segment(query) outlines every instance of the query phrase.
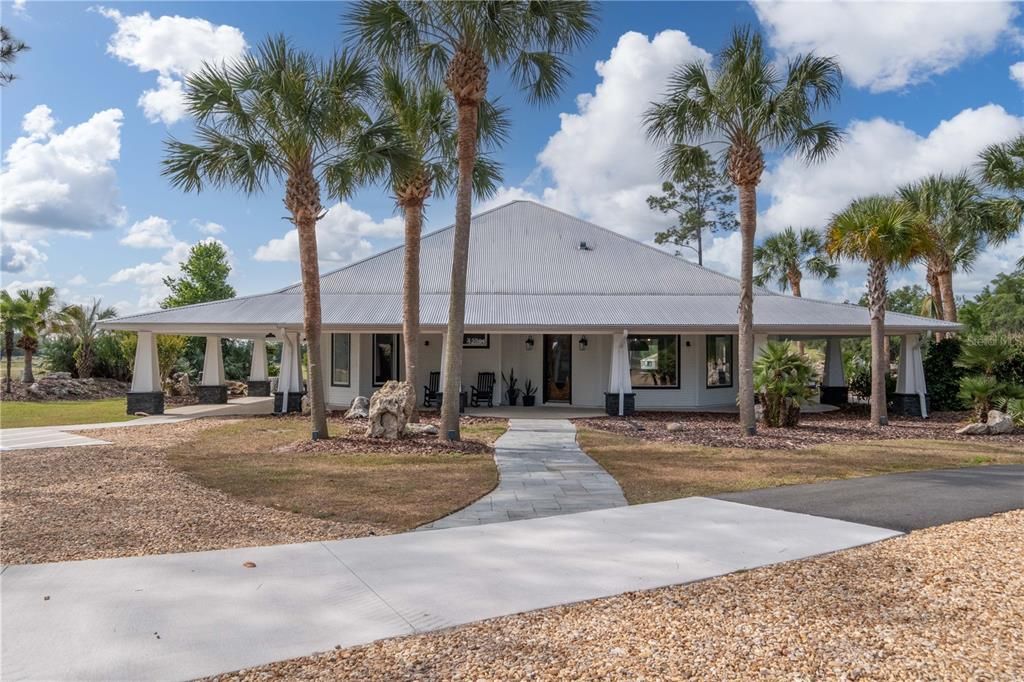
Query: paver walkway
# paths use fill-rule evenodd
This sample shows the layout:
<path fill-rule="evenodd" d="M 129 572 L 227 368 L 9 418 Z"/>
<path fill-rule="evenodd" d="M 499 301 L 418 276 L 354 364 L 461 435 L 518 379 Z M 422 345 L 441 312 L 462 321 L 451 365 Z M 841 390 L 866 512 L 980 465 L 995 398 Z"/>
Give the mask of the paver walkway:
<path fill-rule="evenodd" d="M 617 481 L 593 460 L 581 451 L 576 442 L 576 430 L 572 423 L 563 419 L 510 419 L 508 431 L 496 441 L 495 458 L 500 477 L 499 485 L 494 491 L 462 510 L 420 528 L 426 530 L 511 521 L 626 506 L 627 502 Z"/>
<path fill-rule="evenodd" d="M 846 522 L 704 498 L 687 499 L 521 521 L 329 542 L 118 559 L 7 566 L 0 577 L 3 631 L 0 676 L 4 680 L 185 680 L 393 636 L 433 630 L 513 613 L 708 578 L 739 570 L 830 552 L 891 537 L 899 533 Z"/>

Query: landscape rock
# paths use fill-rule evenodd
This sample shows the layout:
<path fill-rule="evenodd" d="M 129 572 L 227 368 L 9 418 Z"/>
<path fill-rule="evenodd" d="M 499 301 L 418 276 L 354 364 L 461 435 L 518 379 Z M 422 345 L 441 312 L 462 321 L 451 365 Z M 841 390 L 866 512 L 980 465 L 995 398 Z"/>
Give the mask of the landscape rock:
<path fill-rule="evenodd" d="M 989 428 L 988 424 L 982 423 L 972 423 L 957 429 L 956 433 L 963 435 L 987 435 L 989 432 Z"/>
<path fill-rule="evenodd" d="M 670 432 L 676 432 L 681 431 L 685 429 L 685 425 L 680 422 L 669 422 L 666 427 L 666 430 Z"/>
<path fill-rule="evenodd" d="M 303 395 L 301 399 L 301 415 L 311 415 L 311 402 L 308 395 Z"/>
<path fill-rule="evenodd" d="M 987 415 L 988 435 L 998 435 L 1012 433 L 1014 430 L 1014 425 L 1010 416 L 998 410 L 990 410 Z"/>
<path fill-rule="evenodd" d="M 358 396 L 352 399 L 349 410 L 344 415 L 344 419 L 363 419 L 368 418 L 370 402 L 365 396 Z"/>
<path fill-rule="evenodd" d="M 415 389 L 407 382 L 389 381 L 374 393 L 369 403 L 368 426 L 366 433 L 367 437 L 376 438 L 397 439 L 406 432 L 406 428 L 415 396 Z"/>
<path fill-rule="evenodd" d="M 73 378 L 70 372 L 52 372 L 48 374 L 41 377 L 39 381 L 54 381 L 69 380 Z M 85 379 L 81 381 L 91 381 L 91 379 Z"/>
<path fill-rule="evenodd" d="M 4 393 L 3 400 L 20 400 L 39 401 L 85 399 L 99 399 L 125 396 L 129 384 L 111 379 L 73 379 L 68 372 L 58 372 L 52 374 L 40 375 L 34 383 L 26 384 L 20 381 L 12 381 L 12 390 L 10 394 Z"/>
<path fill-rule="evenodd" d="M 181 397 L 190 396 L 193 394 L 193 390 L 188 373 L 184 372 L 175 372 L 163 381 L 163 389 L 166 395 Z"/>
<path fill-rule="evenodd" d="M 411 423 L 406 425 L 405 431 L 407 435 L 438 435 L 439 431 L 438 426 L 431 424 L 427 424 Z"/>
<path fill-rule="evenodd" d="M 246 382 L 229 380 L 226 383 L 228 390 L 229 397 L 247 397 L 248 387 Z"/>

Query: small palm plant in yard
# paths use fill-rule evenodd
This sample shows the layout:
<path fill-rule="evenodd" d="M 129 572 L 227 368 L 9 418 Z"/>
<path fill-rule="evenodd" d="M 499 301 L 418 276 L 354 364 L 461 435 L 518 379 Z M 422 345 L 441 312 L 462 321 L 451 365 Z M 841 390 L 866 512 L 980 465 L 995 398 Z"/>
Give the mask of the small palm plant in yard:
<path fill-rule="evenodd" d="M 773 427 L 796 427 L 799 422 L 801 405 L 807 401 L 811 392 L 809 384 L 814 373 L 810 363 L 804 355 L 796 351 L 788 342 L 769 342 L 762 350 L 760 356 L 754 361 L 754 385 L 761 402 L 764 420 L 767 425 Z"/>
<path fill-rule="evenodd" d="M 99 299 L 94 299 L 90 304 L 70 305 L 63 309 L 60 322 L 56 330 L 69 336 L 75 345 L 74 358 L 76 371 L 79 378 L 90 378 L 96 361 L 96 343 L 102 332 L 99 327 L 100 321 L 118 316 L 114 307 L 104 307 Z"/>
<path fill-rule="evenodd" d="M 961 379 L 959 397 L 966 403 L 972 405 L 978 422 L 987 422 L 988 411 L 997 407 L 1005 407 L 1012 401 L 1024 398 L 1024 388 L 997 376 L 997 368 L 1011 358 L 1015 352 L 1011 341 L 1005 336 L 992 335 L 966 338 L 962 344 L 960 357 L 954 364 L 973 373 Z"/>
<path fill-rule="evenodd" d="M 188 110 L 195 120 L 198 143 L 168 140 L 163 171 L 173 185 L 187 191 L 200 191 L 208 184 L 218 188 L 231 186 L 250 194 L 263 192 L 272 181 L 284 183 L 284 203 L 297 230 L 303 294 L 304 332 L 307 346 L 309 392 L 313 431 L 323 438 L 329 437 L 321 361 L 321 304 L 316 225 L 324 214 L 320 198 L 323 185 L 332 197 L 346 198 L 363 182 L 384 172 L 390 161 L 404 152 L 390 127 L 373 121 L 366 109 L 375 88 L 372 70 L 359 58 L 345 53 L 324 62 L 292 47 L 283 36 L 266 39 L 254 53 L 227 64 L 207 64 L 186 80 L 185 94 Z"/>
<path fill-rule="evenodd" d="M 52 287 L 42 287 L 35 291 L 23 290 L 18 293 L 19 298 L 24 301 L 27 317 L 21 327 L 21 337 L 17 344 L 24 352 L 24 364 L 22 382 L 30 384 L 35 381 L 33 370 L 33 359 L 39 348 L 41 339 L 51 332 L 59 328 L 65 317 L 62 310 L 57 308 L 56 290 Z"/>
<path fill-rule="evenodd" d="M 839 99 L 842 79 L 839 64 L 832 58 L 808 54 L 792 58 L 782 71 L 765 51 L 761 35 L 749 29 L 736 30 L 729 43 L 716 57 L 712 65 L 699 60 L 682 65 L 671 75 L 667 94 L 644 114 L 648 135 L 666 147 L 661 160 L 664 176 L 682 177 L 703 158 L 705 146 L 715 145 L 722 150 L 722 164 L 732 183 L 738 188 L 742 244 L 740 263 L 738 400 L 742 433 L 751 436 L 756 433 L 753 379 L 754 342 L 753 333 L 753 257 L 757 215 L 756 190 L 765 169 L 765 151 L 793 152 L 807 162 L 820 162 L 838 150 L 841 139 L 839 128 L 828 121 L 815 121 L 813 117 Z"/>
<path fill-rule="evenodd" d="M 31 321 L 31 312 L 25 301 L 20 297 L 11 296 L 7 290 L 0 290 L 0 324 L 2 324 L 4 340 L 4 351 L 6 363 L 5 392 L 11 393 L 13 351 L 16 345 L 15 338 L 17 332 Z"/>
<path fill-rule="evenodd" d="M 874 426 L 888 425 L 885 382 L 889 369 L 884 347 L 888 271 L 893 268 L 904 268 L 928 251 L 927 235 L 920 227 L 911 208 L 904 203 L 891 197 L 873 196 L 854 201 L 843 211 L 833 217 L 827 235 L 827 250 L 833 258 L 842 257 L 866 262 L 868 266 L 867 288 L 871 334 L 871 379 L 870 420 Z"/>
<path fill-rule="evenodd" d="M 989 411 L 1000 405 L 1005 405 L 1006 401 L 1024 398 L 1024 388 L 1011 383 L 1000 381 L 994 376 L 979 374 L 961 378 L 959 397 L 966 403 L 972 405 L 977 422 L 986 423 Z"/>
<path fill-rule="evenodd" d="M 355 37 L 384 63 L 405 64 L 416 70 L 421 77 L 445 83 L 457 108 L 457 171 L 455 221 L 447 339 L 443 360 L 445 381 L 440 438 L 459 439 L 459 398 L 462 373 L 462 339 L 464 330 L 474 171 L 476 166 L 480 111 L 487 96 L 489 74 L 492 69 L 505 69 L 515 84 L 522 87 L 530 104 L 554 101 L 569 76 L 566 55 L 584 45 L 596 31 L 594 6 L 587 2 L 531 2 L 520 0 L 501 2 L 466 2 L 455 0 L 416 2 L 408 0 L 365 0 L 354 5 L 346 17 Z"/>

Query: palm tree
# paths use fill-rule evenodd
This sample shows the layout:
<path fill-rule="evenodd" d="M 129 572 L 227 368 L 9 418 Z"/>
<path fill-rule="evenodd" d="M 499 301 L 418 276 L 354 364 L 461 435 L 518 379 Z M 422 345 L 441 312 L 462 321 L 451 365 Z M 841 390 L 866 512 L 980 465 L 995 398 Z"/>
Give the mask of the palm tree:
<path fill-rule="evenodd" d="M 365 0 L 354 5 L 348 16 L 353 32 L 367 50 L 386 63 L 405 61 L 419 70 L 423 77 L 445 82 L 457 109 L 457 149 L 458 171 L 448 327 L 444 361 L 445 381 L 440 438 L 459 439 L 459 394 L 461 389 L 462 353 L 474 171 L 477 155 L 478 114 L 486 96 L 490 69 L 506 69 L 513 81 L 524 89 L 531 104 L 554 100 L 570 73 L 564 57 L 587 41 L 595 33 L 595 10 L 589 2 L 536 2 L 521 0 L 474 2 L 451 0 L 420 2 L 409 0 Z"/>
<path fill-rule="evenodd" d="M 0 68 L 0 86 L 4 86 L 9 84 L 17 78 L 15 75 L 6 68 L 15 61 L 19 53 L 30 49 L 25 43 L 15 38 L 6 27 L 0 25 L 0 64 L 4 68 Z"/>
<path fill-rule="evenodd" d="M 1014 233 L 1020 229 L 1021 215 L 1024 211 L 1024 148 L 1024 135 L 1020 135 L 1008 142 L 988 146 L 980 155 L 981 174 L 984 182 L 993 188 L 1010 196 L 1002 202 L 1003 209 L 1008 211 L 1016 220 L 1016 224 L 1010 234 Z M 1024 254 L 1016 262 L 1018 269 L 1024 270 Z"/>
<path fill-rule="evenodd" d="M 15 345 L 15 333 L 29 323 L 31 318 L 31 312 L 25 302 L 20 296 L 16 298 L 11 296 L 7 290 L 0 290 L 0 324 L 3 328 L 4 344 L 4 351 L 6 358 L 6 369 L 5 392 L 9 394 L 12 390 L 12 358 Z"/>
<path fill-rule="evenodd" d="M 112 307 L 102 307 L 101 301 L 94 298 L 90 304 L 76 305 L 71 305 L 64 308 L 61 313 L 61 318 L 56 328 L 59 332 L 69 335 L 76 343 L 77 347 L 74 353 L 77 373 L 80 378 L 90 378 L 95 360 L 94 347 L 96 340 L 100 334 L 99 322 L 105 319 L 116 317 L 118 312 Z"/>
<path fill-rule="evenodd" d="M 969 271 L 986 244 L 1002 242 L 1015 228 L 1012 205 L 986 196 L 981 187 L 968 176 L 965 171 L 952 176 L 940 174 L 931 175 L 898 190 L 900 197 L 916 214 L 929 238 L 930 250 L 922 256 L 926 263 L 926 277 L 932 290 L 932 297 L 941 311 L 941 319 L 956 322 L 957 316 L 953 279 L 955 271 Z"/>
<path fill-rule="evenodd" d="M 19 299 L 24 302 L 27 314 L 27 318 L 21 326 L 21 336 L 17 344 L 24 352 L 25 356 L 22 383 L 34 383 L 33 364 L 33 357 L 38 349 L 40 338 L 57 327 L 62 320 L 64 314 L 56 308 L 56 290 L 52 287 L 41 287 L 35 292 L 24 290 L 18 292 Z"/>
<path fill-rule="evenodd" d="M 722 163 L 731 181 L 738 189 L 742 240 L 739 312 L 739 402 L 741 429 L 746 436 L 756 434 L 753 379 L 753 255 L 756 226 L 756 189 L 765 168 L 764 151 L 778 150 L 794 152 L 808 162 L 822 161 L 838 149 L 842 136 L 838 128 L 830 122 L 815 122 L 812 117 L 838 100 L 843 76 L 835 59 L 808 54 L 790 59 L 784 74 L 778 71 L 774 62 L 765 52 L 761 35 L 748 29 L 738 29 L 711 66 L 700 60 L 682 65 L 671 75 L 667 94 L 644 114 L 648 137 L 667 146 L 662 156 L 662 174 L 674 176 L 685 175 L 688 168 L 699 162 L 704 146 L 714 145 L 722 149 Z"/>
<path fill-rule="evenodd" d="M 456 122 L 457 114 L 445 88 L 430 81 L 415 82 L 403 76 L 397 68 L 384 67 L 380 79 L 381 107 L 408 150 L 410 159 L 391 171 L 392 189 L 405 220 L 403 327 L 405 379 L 414 389 L 418 386 L 417 365 L 419 344 L 420 264 L 420 243 L 426 201 L 433 195 L 444 196 L 454 187 L 457 143 Z M 485 101 L 481 103 L 477 142 L 482 145 L 497 145 L 504 141 L 509 126 L 504 111 Z M 491 196 L 501 179 L 497 163 L 483 155 L 477 155 L 472 186 L 477 197 Z M 418 422 L 417 401 L 412 393 L 411 419 Z"/>
<path fill-rule="evenodd" d="M 762 244 L 754 249 L 753 258 L 759 272 L 754 276 L 754 284 L 764 288 L 771 280 L 783 291 L 789 288 L 795 297 L 801 297 L 801 282 L 805 273 L 825 281 L 834 280 L 838 275 L 838 267 L 830 261 L 826 252 L 822 233 L 810 228 L 804 228 L 798 231 L 791 227 L 787 227 L 781 232 L 766 238 Z"/>
<path fill-rule="evenodd" d="M 384 170 L 387 160 L 401 152 L 389 142 L 392 132 L 387 126 L 372 122 L 363 105 L 373 93 L 374 81 L 371 70 L 358 58 L 345 53 L 325 62 L 293 48 L 283 36 L 266 39 L 255 52 L 230 63 L 205 65 L 187 79 L 185 93 L 188 110 L 196 121 L 197 145 L 172 139 L 167 142 L 163 173 L 175 187 L 199 193 L 207 182 L 217 188 L 236 187 L 249 194 L 261 193 L 272 180 L 284 183 L 284 203 L 297 230 L 303 295 L 304 329 L 307 346 L 309 392 L 313 430 L 322 438 L 328 437 L 321 358 L 321 306 L 319 269 L 315 226 L 324 213 L 321 201 L 321 185 L 336 198 L 347 198 L 358 184 Z"/>
<path fill-rule="evenodd" d="M 843 257 L 866 262 L 868 266 L 867 290 L 871 331 L 871 424 L 878 426 L 887 425 L 885 376 L 888 372 L 888 357 L 885 351 L 885 311 L 887 292 L 887 274 L 890 269 L 905 267 L 928 251 L 927 234 L 922 230 L 911 207 L 893 197 L 873 196 L 856 200 L 832 218 L 826 240 L 827 252 L 834 258 Z"/>

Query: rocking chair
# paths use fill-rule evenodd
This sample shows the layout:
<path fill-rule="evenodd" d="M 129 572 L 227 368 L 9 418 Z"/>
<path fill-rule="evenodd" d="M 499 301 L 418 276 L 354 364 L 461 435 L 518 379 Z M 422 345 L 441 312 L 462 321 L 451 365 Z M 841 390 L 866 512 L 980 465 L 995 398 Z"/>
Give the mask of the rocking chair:
<path fill-rule="evenodd" d="M 476 387 L 470 387 L 471 393 L 471 406 L 475 407 L 479 407 L 482 402 L 486 402 L 488 407 L 493 407 L 494 388 L 495 380 L 495 373 L 491 372 L 482 372 L 478 374 Z"/>
<path fill-rule="evenodd" d="M 436 403 L 440 404 L 439 395 L 440 372 L 429 372 L 428 384 L 424 386 L 424 394 L 423 407 L 431 407 Z"/>

